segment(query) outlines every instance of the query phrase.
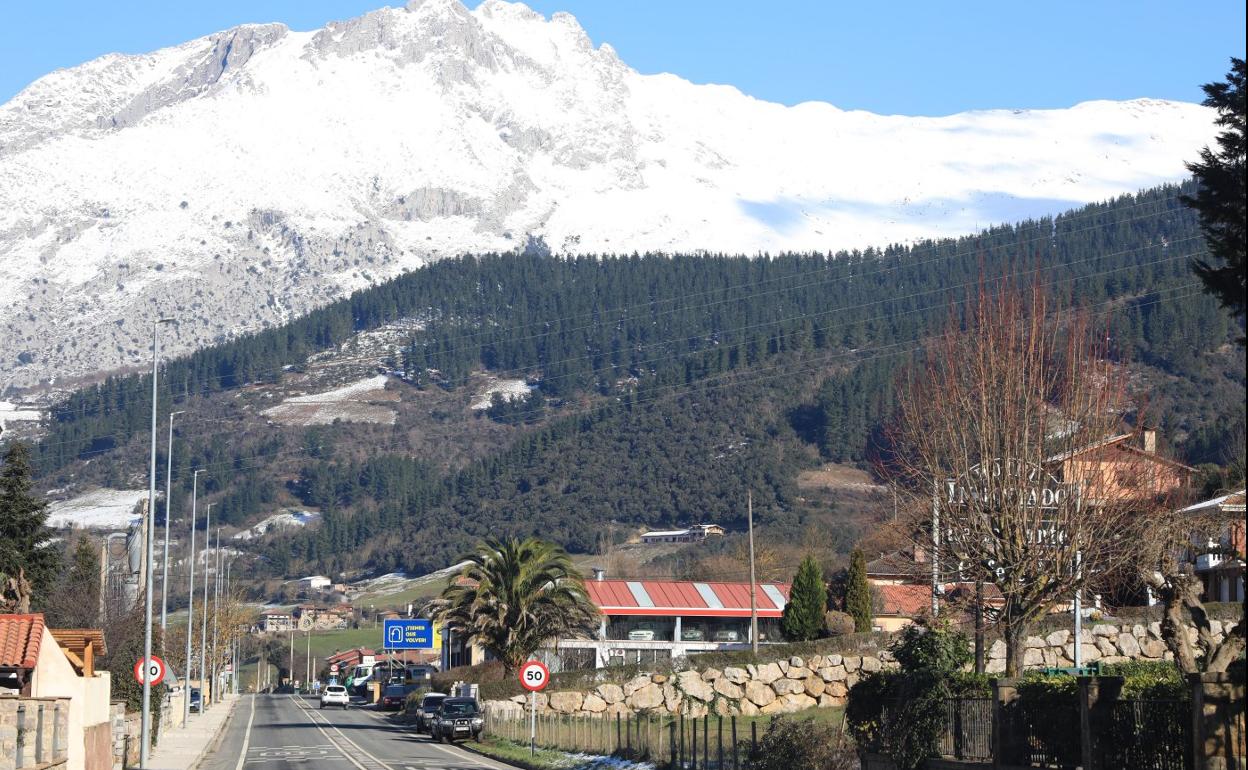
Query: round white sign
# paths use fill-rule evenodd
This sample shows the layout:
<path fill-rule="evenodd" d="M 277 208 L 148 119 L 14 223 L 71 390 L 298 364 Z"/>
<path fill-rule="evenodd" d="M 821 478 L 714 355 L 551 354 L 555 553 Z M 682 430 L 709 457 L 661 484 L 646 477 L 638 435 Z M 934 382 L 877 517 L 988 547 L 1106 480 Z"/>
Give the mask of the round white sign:
<path fill-rule="evenodd" d="M 519 669 L 519 678 L 522 685 L 527 690 L 536 692 L 545 688 L 550 678 L 549 670 L 542 662 L 535 660 L 530 660 Z"/>
<path fill-rule="evenodd" d="M 158 684 L 162 681 L 166 674 L 166 669 L 164 661 L 157 656 L 153 656 L 147 660 L 147 666 L 144 667 L 142 658 L 135 663 L 134 670 L 134 674 L 135 678 L 140 684 L 144 683 L 146 673 L 146 679 L 150 681 L 152 685 Z"/>

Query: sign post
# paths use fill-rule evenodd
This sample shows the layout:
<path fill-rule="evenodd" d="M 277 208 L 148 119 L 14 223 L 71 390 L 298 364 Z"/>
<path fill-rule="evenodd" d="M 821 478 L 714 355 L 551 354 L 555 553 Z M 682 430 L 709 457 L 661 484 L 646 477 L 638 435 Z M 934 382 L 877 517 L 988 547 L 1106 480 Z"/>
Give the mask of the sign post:
<path fill-rule="evenodd" d="M 524 688 L 530 691 L 531 697 L 530 742 L 531 756 L 535 756 L 536 709 L 536 697 L 538 692 L 546 687 L 550 676 L 549 669 L 539 660 L 530 660 L 521 667 L 519 673 L 520 682 Z"/>
<path fill-rule="evenodd" d="M 154 655 L 148 658 L 146 667 L 142 658 L 136 661 L 133 669 L 135 680 L 141 684 L 152 686 L 160 684 L 166 675 L 166 666 L 162 659 Z"/>

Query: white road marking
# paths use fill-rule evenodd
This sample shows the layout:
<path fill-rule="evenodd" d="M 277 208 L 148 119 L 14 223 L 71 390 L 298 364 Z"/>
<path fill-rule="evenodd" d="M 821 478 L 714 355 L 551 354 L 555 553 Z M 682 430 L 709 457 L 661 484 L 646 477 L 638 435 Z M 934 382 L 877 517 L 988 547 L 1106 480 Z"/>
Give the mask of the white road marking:
<path fill-rule="evenodd" d="M 301 702 L 297 700 L 296 696 L 291 695 L 291 700 L 295 702 L 296 708 L 304 712 L 312 723 L 335 747 L 343 756 L 360 770 L 370 770 L 347 752 L 337 745 L 333 738 L 316 720 L 313 716 L 312 710 L 303 706 Z"/>
<path fill-rule="evenodd" d="M 242 770 L 244 764 L 246 760 L 253 723 L 256 710 L 256 695 L 251 696 L 251 708 L 249 717 L 239 758 L 235 770 Z"/>

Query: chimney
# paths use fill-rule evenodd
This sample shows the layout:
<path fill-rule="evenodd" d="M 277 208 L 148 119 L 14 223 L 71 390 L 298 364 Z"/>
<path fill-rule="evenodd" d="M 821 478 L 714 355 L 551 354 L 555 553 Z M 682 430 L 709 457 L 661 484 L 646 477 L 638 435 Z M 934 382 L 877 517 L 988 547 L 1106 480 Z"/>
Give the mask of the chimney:
<path fill-rule="evenodd" d="M 606 573 L 604 568 L 598 567 L 592 567 L 591 570 L 592 570 L 593 578 L 595 582 L 602 582 L 605 578 Z"/>
<path fill-rule="evenodd" d="M 1142 432 L 1142 448 L 1144 452 L 1152 454 L 1156 452 L 1156 440 L 1157 436 L 1155 430 L 1147 429 Z"/>

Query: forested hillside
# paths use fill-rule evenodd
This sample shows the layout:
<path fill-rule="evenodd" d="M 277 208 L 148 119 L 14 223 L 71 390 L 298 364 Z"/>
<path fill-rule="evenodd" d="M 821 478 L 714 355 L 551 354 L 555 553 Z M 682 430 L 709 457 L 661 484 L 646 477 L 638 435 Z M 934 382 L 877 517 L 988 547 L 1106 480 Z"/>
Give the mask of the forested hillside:
<path fill-rule="evenodd" d="M 398 428 L 332 426 L 281 439 L 259 427 L 202 441 L 188 434 L 196 459 L 233 470 L 233 481 L 214 481 L 228 516 L 239 524 L 283 496 L 325 511 L 324 524 L 297 538 L 271 541 L 268 565 L 278 574 L 298 566 L 406 568 L 442 567 L 474 537 L 508 530 L 541 533 L 577 549 L 593 548 L 605 521 L 662 526 L 704 519 L 735 523 L 746 486 L 755 489 L 765 521 L 778 533 L 800 530 L 808 513 L 793 497 L 793 476 L 821 459 L 860 463 L 868 455 L 872 434 L 890 408 L 894 373 L 927 333 L 943 324 L 982 279 L 1027 282 L 1040 269 L 1052 294 L 1099 315 L 1120 358 L 1138 372 L 1133 381 L 1150 420 L 1159 423 L 1177 455 L 1190 462 L 1228 462 L 1242 439 L 1243 366 L 1229 318 L 1200 289 L 1188 265 L 1204 248 L 1195 218 L 1169 187 L 972 237 L 850 253 L 759 256 L 653 255 L 559 259 L 533 254 L 486 255 L 443 261 L 274 329 L 198 352 L 167 365 L 161 383 L 162 399 L 188 409 L 254 383 L 275 383 L 307 368 L 309 357 L 400 318 L 419 321 L 401 355 L 361 361 L 400 373 L 408 388 L 455 394 L 478 371 L 540 383 L 532 397 L 489 410 L 507 443 L 436 462 L 417 454 Z M 126 375 L 80 391 L 58 409 L 38 456 L 44 475 L 57 476 L 100 456 L 142 467 L 142 453 L 130 450 L 148 423 L 150 378 Z M 188 484 L 189 464 L 176 467 L 176 482 Z M 443 426 L 462 419 L 435 409 Z"/>

